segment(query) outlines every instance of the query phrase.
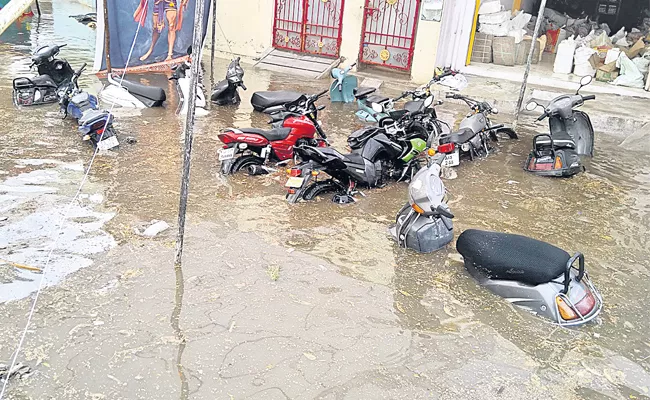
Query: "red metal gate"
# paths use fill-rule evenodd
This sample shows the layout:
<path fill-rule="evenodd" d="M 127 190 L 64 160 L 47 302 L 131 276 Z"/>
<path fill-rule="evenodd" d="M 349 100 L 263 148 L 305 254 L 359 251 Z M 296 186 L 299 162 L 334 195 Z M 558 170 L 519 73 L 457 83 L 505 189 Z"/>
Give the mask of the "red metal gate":
<path fill-rule="evenodd" d="M 341 43 L 343 0 L 275 0 L 274 38 L 273 47 L 284 49 L 333 57 L 338 57 Z"/>
<path fill-rule="evenodd" d="M 363 62 L 369 64 L 374 64 L 402 70 L 410 70 L 413 56 L 415 41 L 415 35 L 420 5 L 420 0 L 365 0 L 362 40 L 359 59 Z"/>

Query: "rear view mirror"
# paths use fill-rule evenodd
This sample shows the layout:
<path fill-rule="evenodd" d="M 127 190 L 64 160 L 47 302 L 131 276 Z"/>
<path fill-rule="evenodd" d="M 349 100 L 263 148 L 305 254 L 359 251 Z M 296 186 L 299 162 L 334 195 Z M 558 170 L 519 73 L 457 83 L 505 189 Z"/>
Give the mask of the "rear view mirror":
<path fill-rule="evenodd" d="M 433 96 L 430 96 L 426 98 L 424 102 L 424 108 L 428 108 L 429 107 L 433 104 L 434 98 Z"/>
<path fill-rule="evenodd" d="M 586 86 L 590 84 L 593 80 L 593 77 L 588 75 L 587 76 L 583 76 L 580 81 L 581 86 Z"/>
<path fill-rule="evenodd" d="M 539 106 L 536 102 L 532 101 L 527 103 L 525 109 L 528 111 L 533 111 Z"/>
<path fill-rule="evenodd" d="M 376 103 L 372 103 L 372 107 L 373 111 L 378 112 L 376 113 L 381 113 L 383 112 L 383 108 L 380 104 Z"/>

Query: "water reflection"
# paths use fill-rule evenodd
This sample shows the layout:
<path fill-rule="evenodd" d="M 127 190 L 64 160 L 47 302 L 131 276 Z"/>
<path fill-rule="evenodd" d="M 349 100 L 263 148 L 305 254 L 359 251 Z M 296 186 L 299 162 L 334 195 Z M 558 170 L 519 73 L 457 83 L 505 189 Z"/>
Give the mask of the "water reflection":
<path fill-rule="evenodd" d="M 173 330 L 174 330 L 178 343 L 178 348 L 176 360 L 176 368 L 181 382 L 180 397 L 181 400 L 185 400 L 189 398 L 189 382 L 182 363 L 182 357 L 187 344 L 186 338 L 180 326 L 180 317 L 182 309 L 184 292 L 184 281 L 182 267 L 176 264 L 175 269 L 176 284 L 175 297 L 175 305 L 171 315 L 170 322 Z"/>

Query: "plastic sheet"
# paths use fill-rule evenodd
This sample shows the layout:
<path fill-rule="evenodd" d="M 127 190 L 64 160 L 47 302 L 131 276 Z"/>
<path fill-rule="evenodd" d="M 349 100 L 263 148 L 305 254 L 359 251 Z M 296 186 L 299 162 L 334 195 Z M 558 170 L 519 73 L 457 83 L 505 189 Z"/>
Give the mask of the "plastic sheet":
<path fill-rule="evenodd" d="M 644 87 L 644 77 L 633 61 L 629 59 L 625 53 L 621 53 L 621 54 L 617 61 L 617 67 L 620 68 L 620 75 L 613 82 L 614 85 L 627 86 L 627 87 L 642 88 Z"/>

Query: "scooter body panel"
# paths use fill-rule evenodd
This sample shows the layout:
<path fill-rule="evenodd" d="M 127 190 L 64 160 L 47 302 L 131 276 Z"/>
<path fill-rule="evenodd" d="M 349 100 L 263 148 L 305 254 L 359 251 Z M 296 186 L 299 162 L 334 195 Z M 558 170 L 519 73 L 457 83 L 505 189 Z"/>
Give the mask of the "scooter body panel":
<path fill-rule="evenodd" d="M 337 69 L 332 70 L 332 75 L 335 79 L 331 84 L 329 93 L 331 102 L 339 102 L 350 103 L 355 101 L 354 91 L 358 86 L 358 81 L 357 77 L 344 74 L 343 70 Z M 340 78 L 339 75 L 344 75 Z"/>
<path fill-rule="evenodd" d="M 211 95 L 211 101 L 217 105 L 239 104 L 241 100 L 237 89 L 237 85 L 232 83 L 227 80 L 223 80 L 216 85 Z"/>
<path fill-rule="evenodd" d="M 576 144 L 576 150 L 578 155 L 592 157 L 594 150 L 594 129 L 589 117 L 586 113 L 578 110 L 573 110 L 573 115 L 566 119 L 559 116 L 552 116 L 549 120 L 549 125 L 551 136 L 555 133 L 553 132 L 566 131 Z"/>

